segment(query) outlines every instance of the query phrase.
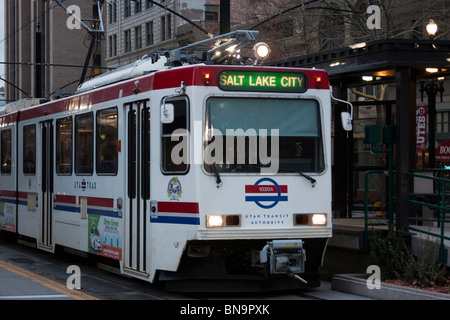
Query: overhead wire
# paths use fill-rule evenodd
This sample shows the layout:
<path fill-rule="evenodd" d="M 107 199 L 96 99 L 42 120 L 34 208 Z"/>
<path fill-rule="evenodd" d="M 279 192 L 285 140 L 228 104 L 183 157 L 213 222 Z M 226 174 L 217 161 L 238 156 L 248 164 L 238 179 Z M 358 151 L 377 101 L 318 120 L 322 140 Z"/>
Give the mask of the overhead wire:
<path fill-rule="evenodd" d="M 0 43 L 1 43 L 14 36 L 23 29 L 34 23 L 39 20 L 42 16 L 46 14 L 58 6 L 57 4 L 55 5 L 52 0 L 52 3 L 50 3 L 48 8 L 47 9 L 42 11 L 36 18 L 26 23 L 13 32 L 5 36 L 5 38 L 1 39 L 0 38 Z M 30 95 L 20 88 L 8 81 L 2 77 L 8 73 L 4 73 L 4 74 L 0 76 L 0 80 L 1 80 L 17 89 L 28 96 L 28 97 L 32 97 Z M 2 62 L 0 63 L 7 64 L 6 62 Z M 60 0 L 63 2 L 66 0 Z M 17 66 L 16 69 L 18 68 Z"/>
<path fill-rule="evenodd" d="M 56 5 L 52 3 L 49 7 L 48 9 L 41 11 L 43 12 L 34 19 L 26 23 L 20 27 L 12 33 L 5 36 L 5 38 L 0 40 L 0 43 L 5 41 L 9 38 L 13 36 L 26 27 L 34 23 L 44 15 L 46 14 L 58 6 L 56 3 Z M 66 0 L 61 0 L 61 2 L 64 2 Z"/>

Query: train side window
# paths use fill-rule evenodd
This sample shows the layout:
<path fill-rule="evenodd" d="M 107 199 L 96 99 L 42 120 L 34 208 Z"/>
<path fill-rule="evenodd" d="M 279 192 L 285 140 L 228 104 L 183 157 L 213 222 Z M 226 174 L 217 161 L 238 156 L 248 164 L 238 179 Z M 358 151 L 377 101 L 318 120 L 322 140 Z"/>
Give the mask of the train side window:
<path fill-rule="evenodd" d="M 97 112 L 96 119 L 96 172 L 100 175 L 113 175 L 117 174 L 117 165 L 118 153 L 117 149 L 118 131 L 118 115 L 117 106 L 112 108 L 104 109 Z"/>
<path fill-rule="evenodd" d="M 36 171 L 36 127 L 33 123 L 32 125 L 27 125 L 23 127 L 23 137 L 24 141 L 23 146 L 23 173 L 27 175 L 35 175 Z"/>
<path fill-rule="evenodd" d="M 180 96 L 178 97 L 166 99 L 166 103 L 174 104 L 174 120 L 172 123 L 162 124 L 162 167 L 161 169 L 164 174 L 170 174 L 177 173 L 186 174 L 189 169 L 188 160 L 189 162 L 189 104 L 187 96 Z"/>
<path fill-rule="evenodd" d="M 9 129 L 1 131 L 1 148 L 0 152 L 1 156 L 1 174 L 4 175 L 11 175 L 11 129 Z"/>
<path fill-rule="evenodd" d="M 93 171 L 93 112 L 83 114 L 75 116 L 75 133 L 76 131 L 75 140 L 75 173 L 78 175 L 92 175 Z"/>
<path fill-rule="evenodd" d="M 72 175 L 72 167 L 73 159 L 72 155 L 73 149 L 73 121 L 71 116 L 63 118 L 56 120 L 56 132 L 57 130 L 56 139 L 56 173 L 59 175 Z"/>

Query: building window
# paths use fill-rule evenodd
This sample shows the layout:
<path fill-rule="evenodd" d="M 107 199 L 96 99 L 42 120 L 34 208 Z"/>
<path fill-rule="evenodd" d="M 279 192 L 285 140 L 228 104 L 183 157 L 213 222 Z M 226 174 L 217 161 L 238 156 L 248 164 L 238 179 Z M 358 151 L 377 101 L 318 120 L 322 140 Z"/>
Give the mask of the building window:
<path fill-rule="evenodd" d="M 64 118 L 56 120 L 56 173 L 59 175 L 72 175 L 72 164 L 73 132 L 73 121 L 71 116 Z"/>
<path fill-rule="evenodd" d="M 172 37 L 172 28 L 171 15 L 167 15 L 166 19 L 167 27 L 167 39 L 171 39 Z"/>
<path fill-rule="evenodd" d="M 134 2 L 135 14 L 140 13 L 142 10 L 142 0 L 135 0 Z"/>
<path fill-rule="evenodd" d="M 109 56 L 112 57 L 116 56 L 117 54 L 117 35 L 113 35 L 109 37 Z"/>
<path fill-rule="evenodd" d="M 125 18 L 131 16 L 131 0 L 124 0 L 124 16 Z"/>
<path fill-rule="evenodd" d="M 146 23 L 146 46 L 148 46 L 153 45 L 154 41 L 153 30 L 153 22 L 150 22 Z"/>
<path fill-rule="evenodd" d="M 109 24 L 117 22 L 117 4 L 118 3 L 114 2 L 108 5 L 109 9 Z"/>
<path fill-rule="evenodd" d="M 131 50 L 131 30 L 127 30 L 124 32 L 125 44 L 124 51 L 126 52 L 130 52 Z"/>
<path fill-rule="evenodd" d="M 93 116 L 92 112 L 90 112 L 85 114 L 77 115 L 75 119 L 75 156 L 76 154 L 75 163 L 75 173 L 78 175 L 92 175 L 93 171 Z"/>
<path fill-rule="evenodd" d="M 171 20 L 171 15 L 161 16 L 161 41 L 165 41 L 166 40 L 171 39 L 172 35 Z"/>
<path fill-rule="evenodd" d="M 205 13 L 204 11 L 205 17 L 205 21 L 216 22 L 214 21 L 219 21 L 219 7 L 218 5 L 206 4 L 205 7 Z"/>
<path fill-rule="evenodd" d="M 146 1 L 146 7 L 144 8 L 149 9 L 153 7 L 153 3 L 151 1 L 147 0 Z"/>
<path fill-rule="evenodd" d="M 35 175 L 36 171 L 36 126 L 33 124 L 31 125 L 24 126 L 23 131 L 24 142 L 23 145 L 23 170 L 24 174 L 29 175 Z"/>
<path fill-rule="evenodd" d="M 166 39 L 166 27 L 165 16 L 162 16 L 161 19 L 161 41 L 165 41 Z"/>
<path fill-rule="evenodd" d="M 135 28 L 135 49 L 141 49 L 142 47 L 142 28 L 143 27 L 139 26 Z"/>
<path fill-rule="evenodd" d="M 449 123 L 450 117 L 450 111 L 444 111 L 442 112 L 437 112 L 436 115 L 436 138 L 440 140 L 445 140 L 450 139 L 450 127 Z"/>

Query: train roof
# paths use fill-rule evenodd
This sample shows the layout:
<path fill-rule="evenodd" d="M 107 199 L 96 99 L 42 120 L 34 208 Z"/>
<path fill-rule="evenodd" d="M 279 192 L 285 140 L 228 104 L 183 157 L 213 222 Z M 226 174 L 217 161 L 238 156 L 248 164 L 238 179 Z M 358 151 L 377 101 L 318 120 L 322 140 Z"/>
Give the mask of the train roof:
<path fill-rule="evenodd" d="M 131 64 L 121 67 L 109 72 L 107 72 L 99 76 L 80 84 L 77 90 L 77 93 L 85 92 L 96 88 L 101 87 L 118 82 L 125 80 L 131 79 L 142 75 L 149 74 L 164 69 L 166 64 L 168 60 L 164 55 L 163 57 L 156 59 L 156 62 L 154 57 L 145 57 Z"/>
<path fill-rule="evenodd" d="M 142 59 L 130 64 L 105 73 L 81 84 L 78 88 L 76 94 L 88 92 L 94 89 L 106 86 L 163 70 L 182 66 L 202 63 L 207 64 L 237 64 L 241 62 L 240 50 L 250 43 L 255 41 L 259 32 L 255 30 L 239 30 L 207 39 L 182 47 L 166 51 L 156 51 L 145 55 Z M 27 98 L 18 101 L 12 102 L 4 106 L 0 107 L 0 116 L 13 113 L 20 110 L 29 109 L 44 103 L 43 99 L 35 98 Z"/>
<path fill-rule="evenodd" d="M 41 99 L 37 98 L 25 98 L 27 99 L 23 99 L 9 103 L 1 107 L 0 108 L 0 116 L 5 114 L 9 114 L 23 109 L 29 108 L 33 106 L 39 105 L 41 103 Z"/>
<path fill-rule="evenodd" d="M 258 31 L 239 30 L 224 35 L 202 41 L 180 48 L 165 52 L 154 52 L 146 55 L 141 59 L 131 64 L 113 70 L 87 81 L 80 85 L 75 95 L 51 101 L 47 101 L 37 98 L 30 98 L 12 102 L 0 108 L 0 116 L 22 111 L 21 119 L 28 119 L 59 112 L 80 107 L 87 100 L 94 104 L 117 98 L 135 94 L 138 87 L 142 90 L 152 90 L 180 87 L 180 78 L 184 79 L 185 85 L 204 85 L 203 73 L 207 73 L 209 78 L 208 83 L 212 86 L 217 86 L 217 75 L 224 66 L 241 69 L 250 58 L 241 56 L 241 49 L 250 42 L 254 41 Z M 246 66 L 256 71 L 262 71 L 262 67 L 266 70 L 273 68 L 279 70 L 292 70 L 292 68 L 286 68 L 263 66 L 257 66 L 260 62 L 255 54 L 255 62 Z M 323 74 L 325 70 L 309 69 L 314 74 L 321 79 L 324 83 L 328 83 L 327 76 Z M 309 77 L 309 87 L 317 86 L 313 77 Z M 120 96 L 116 96 L 118 86 L 120 86 Z M 296 68 L 299 72 L 302 68 Z"/>
<path fill-rule="evenodd" d="M 255 30 L 238 30 L 219 36 L 210 38 L 182 47 L 166 51 L 156 51 L 145 55 L 142 59 L 130 64 L 105 73 L 81 84 L 77 89 L 77 93 L 82 93 L 100 87 L 159 71 L 176 67 L 201 63 L 208 64 L 242 64 L 243 60 L 248 58 L 241 55 L 241 50 L 250 43 L 255 41 L 259 32 Z"/>

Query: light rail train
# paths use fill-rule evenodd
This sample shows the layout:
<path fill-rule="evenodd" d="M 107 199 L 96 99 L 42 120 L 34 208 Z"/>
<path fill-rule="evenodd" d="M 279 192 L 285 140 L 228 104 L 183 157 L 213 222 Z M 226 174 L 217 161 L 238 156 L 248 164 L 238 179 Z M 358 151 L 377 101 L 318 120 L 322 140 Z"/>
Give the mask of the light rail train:
<path fill-rule="evenodd" d="M 162 54 L 148 55 L 139 61 L 83 83 L 74 96 L 30 106 L 28 101 L 21 101 L 5 106 L 0 115 L 1 172 L 0 179 L 0 229 L 35 240 L 37 248 L 52 252 L 59 246 L 119 261 L 121 273 L 148 281 L 190 279 L 257 281 L 265 285 L 279 282 L 311 287 L 319 285 L 319 271 L 327 241 L 332 235 L 331 194 L 331 93 L 327 74 L 324 70 L 259 66 L 257 54 L 250 65 L 244 65 L 249 59 L 243 57 L 244 45 L 256 40 L 257 31 L 238 31 Z"/>

